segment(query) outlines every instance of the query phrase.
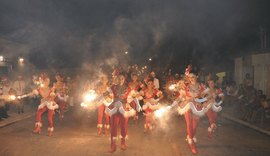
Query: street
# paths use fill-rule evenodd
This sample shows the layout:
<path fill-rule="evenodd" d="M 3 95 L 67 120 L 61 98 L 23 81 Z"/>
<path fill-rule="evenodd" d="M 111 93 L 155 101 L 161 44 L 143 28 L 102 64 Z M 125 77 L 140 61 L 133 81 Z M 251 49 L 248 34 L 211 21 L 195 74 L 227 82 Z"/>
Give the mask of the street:
<path fill-rule="evenodd" d="M 54 117 L 55 125 L 55 130 L 52 137 L 47 137 L 47 114 L 43 114 L 43 124 L 42 131 L 40 135 L 32 133 L 35 121 L 35 117 L 28 118 L 16 123 L 0 129 L 0 150 L 1 156 L 28 156 L 32 155 L 43 156 L 51 155 L 64 156 L 72 156 L 76 155 L 85 156 L 122 155 L 120 156 L 147 156 L 151 155 L 156 156 L 188 156 L 192 154 L 185 140 L 185 123 L 182 116 L 172 115 L 166 128 L 162 129 L 157 126 L 155 130 L 151 133 L 143 133 L 143 116 L 141 115 L 138 124 L 131 119 L 129 120 L 127 150 L 123 152 L 120 148 L 120 139 L 117 143 L 117 151 L 113 154 L 107 153 L 110 146 L 109 136 L 104 136 L 98 137 L 97 134 L 96 124 L 97 112 L 93 112 L 87 113 L 78 109 L 77 111 L 70 111 L 66 113 L 64 120 L 60 123 L 57 113 Z M 270 137 L 232 122 L 220 117 L 218 121 L 218 130 L 214 139 L 208 139 L 207 134 L 208 121 L 204 116 L 199 125 L 196 136 L 198 141 L 197 146 L 200 156 L 266 156 L 270 155 Z"/>

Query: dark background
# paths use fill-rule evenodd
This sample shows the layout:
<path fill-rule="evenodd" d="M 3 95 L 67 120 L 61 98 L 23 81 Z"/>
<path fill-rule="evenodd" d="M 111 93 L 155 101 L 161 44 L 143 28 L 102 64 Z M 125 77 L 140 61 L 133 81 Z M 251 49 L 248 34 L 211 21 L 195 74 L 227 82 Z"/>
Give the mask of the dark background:
<path fill-rule="evenodd" d="M 100 62 L 115 63 L 114 58 L 121 62 L 144 64 L 147 64 L 148 58 L 152 58 L 152 66 L 160 66 L 164 68 L 172 68 L 184 69 L 187 64 L 191 63 L 203 66 L 210 66 L 215 65 L 226 66 L 236 56 L 244 54 L 249 51 L 255 50 L 260 48 L 260 30 L 269 28 L 270 22 L 269 16 L 270 14 L 270 0 L 165 0 L 45 0 L 2 0 L 0 3 L 0 37 L 16 43 L 24 44 L 29 47 L 29 51 L 16 51 L 12 52 L 14 56 L 21 55 L 27 58 L 27 60 L 39 68 L 46 68 L 55 67 L 59 68 L 80 67 L 85 63 L 90 64 L 100 64 Z M 128 56 L 124 55 L 125 50 L 129 52 Z M 0 53 L 5 54 L 5 52 L 0 49 Z"/>

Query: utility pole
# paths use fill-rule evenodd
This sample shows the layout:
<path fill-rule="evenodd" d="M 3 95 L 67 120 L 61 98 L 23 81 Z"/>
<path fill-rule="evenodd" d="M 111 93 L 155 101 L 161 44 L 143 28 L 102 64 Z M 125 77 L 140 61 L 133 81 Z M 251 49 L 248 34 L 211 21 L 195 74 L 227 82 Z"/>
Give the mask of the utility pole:
<path fill-rule="evenodd" d="M 260 27 L 260 33 L 261 45 L 261 49 L 266 49 L 267 47 L 267 33 L 265 29 L 266 28 Z"/>

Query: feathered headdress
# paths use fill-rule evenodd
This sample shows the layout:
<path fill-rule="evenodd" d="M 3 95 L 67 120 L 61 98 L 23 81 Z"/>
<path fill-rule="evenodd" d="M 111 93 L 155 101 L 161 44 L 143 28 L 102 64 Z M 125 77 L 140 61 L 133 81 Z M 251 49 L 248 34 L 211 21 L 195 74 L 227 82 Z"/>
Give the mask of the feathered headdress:
<path fill-rule="evenodd" d="M 190 65 L 188 65 L 185 71 L 185 75 L 187 76 L 191 73 L 192 67 L 191 63 Z"/>

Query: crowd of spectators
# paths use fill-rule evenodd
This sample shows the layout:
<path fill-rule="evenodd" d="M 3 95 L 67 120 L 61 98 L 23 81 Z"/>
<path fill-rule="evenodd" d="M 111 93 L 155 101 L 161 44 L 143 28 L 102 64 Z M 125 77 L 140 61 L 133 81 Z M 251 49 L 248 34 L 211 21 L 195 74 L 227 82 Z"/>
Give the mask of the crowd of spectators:
<path fill-rule="evenodd" d="M 23 76 L 22 75 L 18 75 L 16 76 L 11 78 L 5 77 L 7 76 L 0 77 L 0 121 L 9 117 L 9 111 L 14 108 L 17 112 L 19 114 L 25 113 L 24 112 L 24 106 L 25 100 L 23 99 L 20 100 L 18 99 L 11 100 L 10 97 L 12 95 L 16 96 L 25 94 L 28 89 L 30 89 L 31 85 L 28 83 L 30 82 L 29 80 L 25 80 Z"/>
<path fill-rule="evenodd" d="M 238 87 L 235 81 L 226 82 L 224 86 L 226 98 L 227 99 L 226 103 L 229 107 L 233 108 L 234 115 L 241 119 L 241 120 L 256 124 L 261 124 L 261 126 L 266 118 L 270 118 L 270 97 L 268 97 L 264 94 L 262 90 L 259 90 L 253 87 L 253 82 L 249 74 L 246 74 L 244 81 L 243 79 L 243 84 L 239 84 Z"/>

